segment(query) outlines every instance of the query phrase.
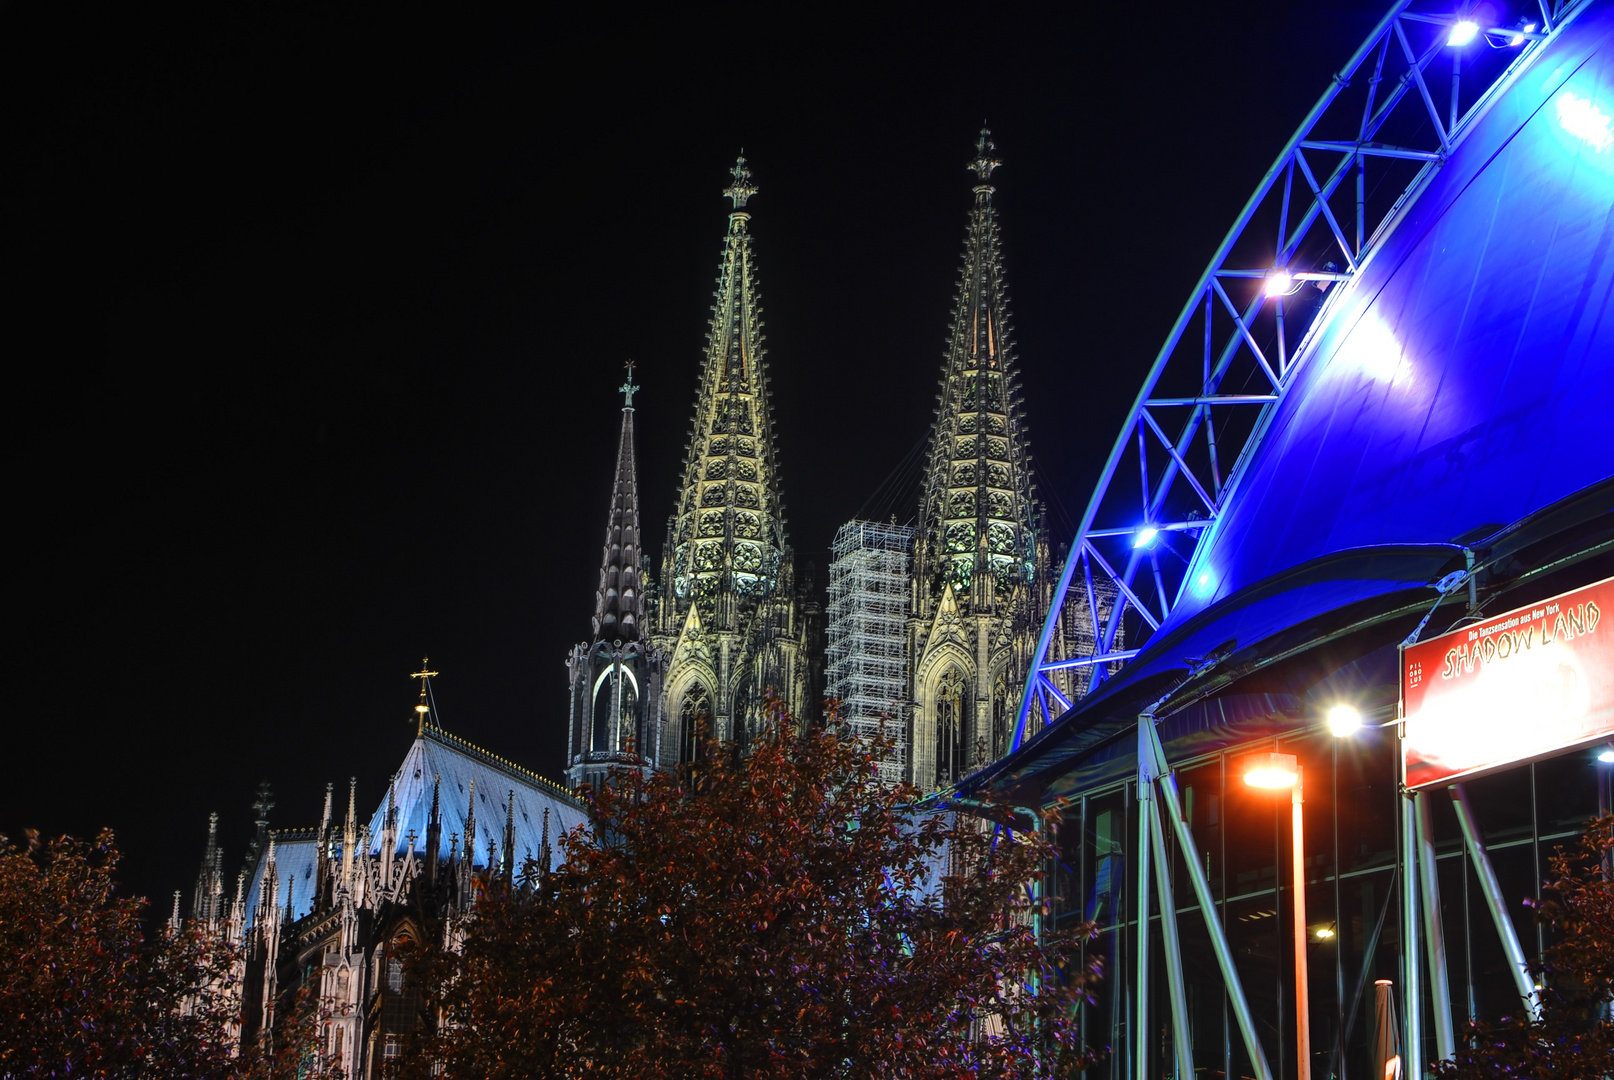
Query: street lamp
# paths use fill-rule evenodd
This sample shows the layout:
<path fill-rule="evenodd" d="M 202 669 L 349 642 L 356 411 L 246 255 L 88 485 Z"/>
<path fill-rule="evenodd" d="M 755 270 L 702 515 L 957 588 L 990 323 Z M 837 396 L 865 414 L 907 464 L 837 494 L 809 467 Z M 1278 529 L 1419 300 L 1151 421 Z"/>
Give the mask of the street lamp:
<path fill-rule="evenodd" d="M 1247 785 L 1274 790 L 1287 788 L 1291 791 L 1292 824 L 1294 915 L 1293 924 L 1298 1072 L 1297 1080 L 1310 1080 L 1310 1049 L 1307 963 L 1306 959 L 1307 937 L 1303 827 L 1303 770 L 1294 754 L 1262 753 L 1245 758 L 1241 772 Z"/>

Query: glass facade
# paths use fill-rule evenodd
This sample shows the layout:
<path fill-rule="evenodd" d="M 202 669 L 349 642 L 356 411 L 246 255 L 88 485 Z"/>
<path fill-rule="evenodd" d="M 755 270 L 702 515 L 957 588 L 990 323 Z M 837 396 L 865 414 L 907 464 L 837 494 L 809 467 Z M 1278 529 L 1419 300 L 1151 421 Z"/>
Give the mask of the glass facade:
<path fill-rule="evenodd" d="M 1166 827 L 1196 1074 L 1253 1077 L 1184 861 L 1192 856 L 1204 867 L 1265 1054 L 1276 1078 L 1293 1078 L 1296 1074 L 1291 807 L 1289 792 L 1256 789 L 1243 784 L 1239 761 L 1247 754 L 1275 750 L 1297 756 L 1304 771 L 1307 940 L 1313 1079 L 1371 1076 L 1374 981 L 1392 980 L 1398 1005 L 1403 980 L 1397 741 L 1393 728 L 1368 728 L 1342 740 L 1319 728 L 1262 740 L 1175 765 L 1183 809 L 1199 851 L 1186 854 Z M 1158 896 L 1150 882 L 1151 969 L 1146 985 L 1151 1061 L 1141 1070 L 1134 1064 L 1137 1008 L 1137 809 L 1135 780 L 1104 786 L 1068 802 L 1059 828 L 1058 925 L 1094 920 L 1101 930 L 1092 945 L 1106 972 L 1094 1005 L 1083 1009 L 1083 1030 L 1089 1045 L 1111 1048 L 1097 1076 L 1169 1075 L 1173 1052 L 1170 1004 Z M 1524 901 L 1536 897 L 1553 848 L 1576 836 L 1587 821 L 1609 805 L 1608 770 L 1588 749 L 1470 781 L 1465 785 L 1526 956 L 1538 956 L 1544 941 Z M 1495 1018 L 1519 1007 L 1519 999 L 1446 789 L 1423 792 L 1430 805 L 1453 1027 L 1471 1018 Z M 1424 965 L 1423 1061 L 1438 1058 L 1428 970 Z"/>

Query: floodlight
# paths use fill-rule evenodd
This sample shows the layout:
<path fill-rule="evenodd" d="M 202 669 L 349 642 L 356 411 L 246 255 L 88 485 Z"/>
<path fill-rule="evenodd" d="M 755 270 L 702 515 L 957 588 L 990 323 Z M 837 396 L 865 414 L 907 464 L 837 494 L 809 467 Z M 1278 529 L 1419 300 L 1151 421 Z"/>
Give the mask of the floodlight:
<path fill-rule="evenodd" d="M 1614 763 L 1614 745 L 1606 745 L 1598 755 L 1597 760 L 1604 763 Z"/>
<path fill-rule="evenodd" d="M 1151 525 L 1147 525 L 1139 530 L 1133 544 L 1134 548 L 1143 548 L 1151 544 L 1160 531 L 1155 527 Z"/>
<path fill-rule="evenodd" d="M 1320 940 L 1326 940 L 1334 938 L 1336 934 L 1335 930 L 1330 927 L 1320 927 L 1314 932 L 1314 936 Z"/>
<path fill-rule="evenodd" d="M 1290 295 L 1296 290 L 1297 286 L 1293 277 L 1288 271 L 1279 269 L 1269 272 L 1265 279 L 1265 294 L 1269 297 L 1278 297 Z"/>
<path fill-rule="evenodd" d="M 1457 47 L 1467 44 L 1475 38 L 1479 31 L 1478 24 L 1471 20 L 1464 19 L 1458 22 L 1453 26 L 1447 40 L 1447 45 Z"/>
<path fill-rule="evenodd" d="M 1329 712 L 1328 720 L 1331 731 L 1336 737 L 1346 737 L 1357 731 L 1362 725 L 1362 717 L 1358 710 L 1347 704 L 1335 705 Z"/>
<path fill-rule="evenodd" d="M 1515 34 L 1508 43 L 1510 47 L 1516 47 L 1523 44 L 1526 39 L 1524 35 L 1535 31 L 1537 27 L 1536 23 L 1530 22 L 1522 25 L 1521 32 Z"/>
<path fill-rule="evenodd" d="M 1243 763 L 1243 778 L 1246 784 L 1253 787 L 1276 789 L 1293 787 L 1299 778 L 1298 758 L 1293 754 L 1264 753 L 1250 756 Z"/>
<path fill-rule="evenodd" d="M 416 713 L 425 713 L 429 712 L 429 707 L 424 704 L 418 704 L 415 708 Z"/>

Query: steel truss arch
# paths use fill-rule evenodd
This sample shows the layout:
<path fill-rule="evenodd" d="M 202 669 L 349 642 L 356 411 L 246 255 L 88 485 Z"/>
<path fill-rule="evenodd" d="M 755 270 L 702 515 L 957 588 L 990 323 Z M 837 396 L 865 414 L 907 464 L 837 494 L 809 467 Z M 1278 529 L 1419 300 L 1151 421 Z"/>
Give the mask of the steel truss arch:
<path fill-rule="evenodd" d="M 1586 0 L 1540 0 L 1511 26 L 1477 25 L 1439 0 L 1398 0 L 1341 68 L 1260 181 L 1209 262 L 1159 350 L 1103 467 L 1062 567 L 1030 666 L 1012 742 L 1012 750 L 1137 655 L 1196 581 L 1196 550 L 1232 499 L 1274 412 L 1310 358 L 1316 338 L 1431 178 L 1532 58 Z M 1053 646 L 1063 614 L 1084 612 L 1094 629 L 1091 652 L 1073 656 Z M 1113 584 L 1115 599 L 1101 620 L 1094 576 Z M 1122 465 L 1129 456 L 1137 461 L 1136 477 Z"/>

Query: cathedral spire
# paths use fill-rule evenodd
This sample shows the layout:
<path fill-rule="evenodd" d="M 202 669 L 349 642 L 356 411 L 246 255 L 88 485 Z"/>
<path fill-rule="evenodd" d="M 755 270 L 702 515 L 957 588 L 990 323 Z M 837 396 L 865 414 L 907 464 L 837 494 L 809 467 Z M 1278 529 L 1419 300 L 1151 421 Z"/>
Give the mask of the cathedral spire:
<path fill-rule="evenodd" d="M 761 310 L 747 206 L 758 190 L 742 156 L 731 171 L 732 183 L 723 193 L 733 203 L 716 287 L 692 429 L 675 518 L 668 598 L 680 623 L 692 602 L 700 606 L 705 623 L 727 629 L 778 585 L 785 538 L 766 372 Z"/>
<path fill-rule="evenodd" d="M 924 591 L 932 596 L 943 585 L 951 587 L 976 610 L 992 609 L 1019 584 L 1034 578 L 1040 521 L 1031 475 L 1025 423 L 1020 404 L 999 224 L 989 178 L 1001 164 L 989 131 L 983 128 L 976 142 L 976 156 L 966 167 L 976 174 L 975 201 L 969 213 L 960 278 L 947 345 L 921 505 L 921 537 L 917 559 Z"/>
<path fill-rule="evenodd" d="M 640 388 L 633 382 L 634 364 L 630 359 L 627 363 L 627 377 L 620 390 L 624 397 L 616 467 L 593 624 L 595 640 L 633 642 L 639 639 L 643 615 L 641 537 L 636 475 L 633 396 Z"/>

